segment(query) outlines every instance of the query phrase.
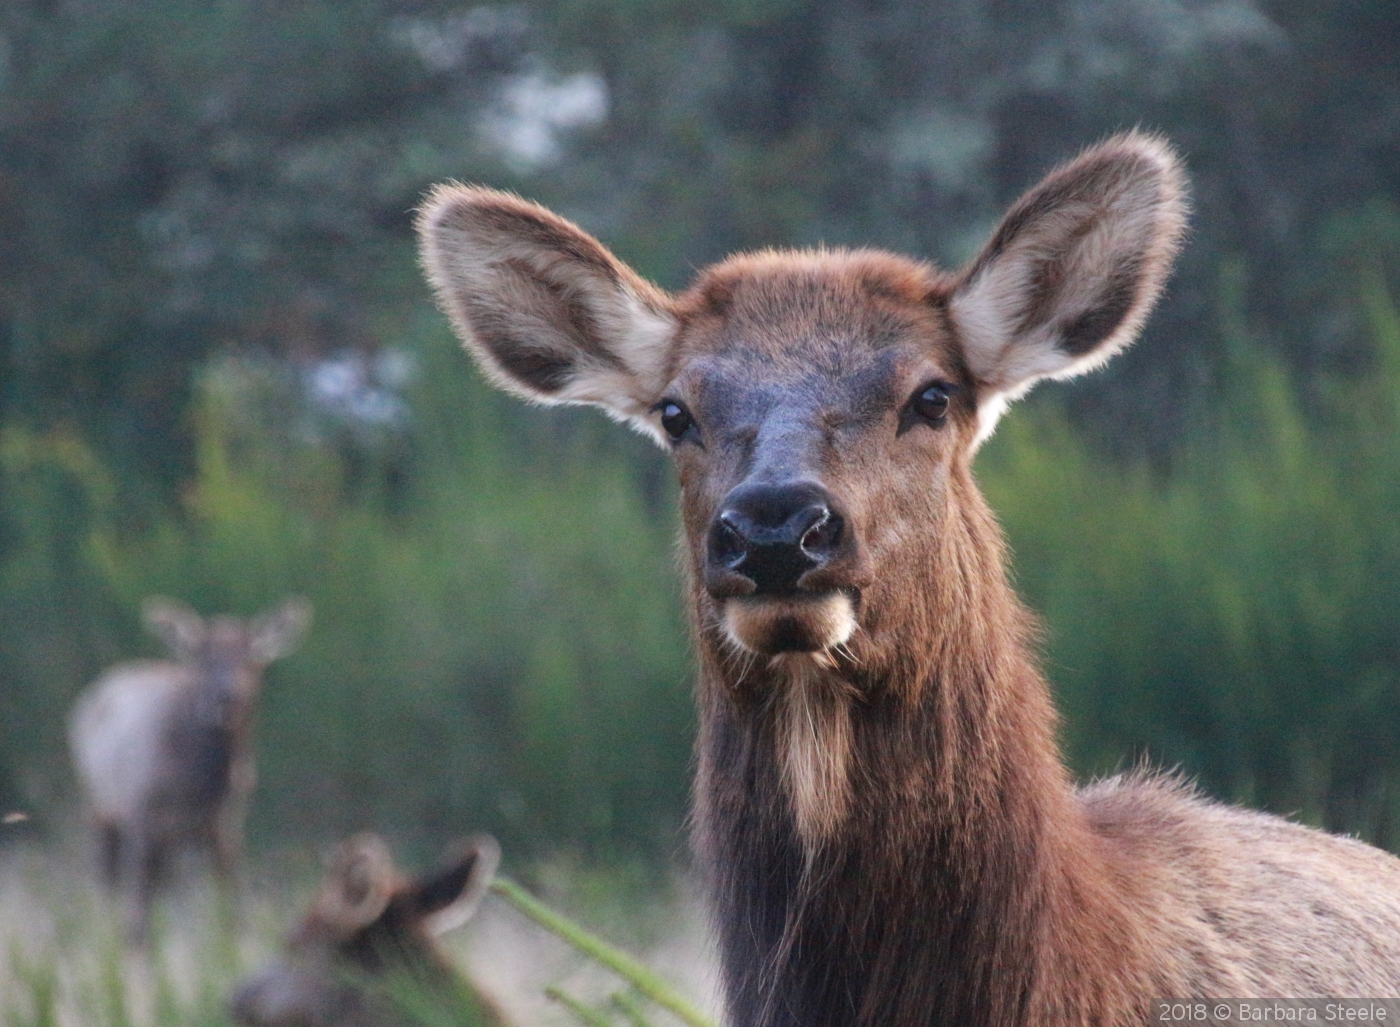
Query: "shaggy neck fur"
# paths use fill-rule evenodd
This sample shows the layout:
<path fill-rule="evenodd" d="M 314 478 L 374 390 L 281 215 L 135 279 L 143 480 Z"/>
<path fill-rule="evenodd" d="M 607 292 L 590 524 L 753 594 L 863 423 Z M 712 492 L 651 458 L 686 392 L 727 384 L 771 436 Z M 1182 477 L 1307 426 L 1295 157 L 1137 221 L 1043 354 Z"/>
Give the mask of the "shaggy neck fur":
<path fill-rule="evenodd" d="M 852 705 L 857 692 L 832 661 L 802 656 L 776 660 L 772 669 L 779 681 L 773 691 L 775 739 L 782 781 L 795 831 L 809 860 L 839 829 L 848 816 L 852 735 Z"/>
<path fill-rule="evenodd" d="M 1078 808 L 1053 740 L 1054 717 L 1046 685 L 1029 655 L 1030 620 L 1005 582 L 1000 534 L 965 469 L 927 560 L 909 562 L 918 581 L 895 582 L 886 596 L 874 596 L 850 655 L 829 668 L 805 656 L 744 668 L 726 656 L 722 640 L 702 631 L 697 835 L 700 853 L 714 873 L 731 1015 L 735 1027 L 784 1027 L 1113 1023 L 1128 1015 L 1144 955 L 1126 910 L 1128 886 Z"/>

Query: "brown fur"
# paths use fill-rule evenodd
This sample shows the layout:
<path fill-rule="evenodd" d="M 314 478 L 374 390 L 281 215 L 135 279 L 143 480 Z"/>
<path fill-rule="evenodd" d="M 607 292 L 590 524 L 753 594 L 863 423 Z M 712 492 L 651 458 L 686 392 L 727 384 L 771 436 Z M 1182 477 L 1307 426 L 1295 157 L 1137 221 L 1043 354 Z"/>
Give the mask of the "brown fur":
<path fill-rule="evenodd" d="M 134 941 L 145 941 L 153 892 L 176 848 L 189 845 L 208 852 L 223 882 L 230 885 L 242 859 L 244 819 L 256 778 L 252 740 L 253 719 L 265 665 L 293 650 L 310 619 L 310 604 L 294 599 L 258 618 L 215 617 L 206 622 L 184 605 L 151 598 L 145 608 L 146 625 L 168 645 L 174 660 L 125 663 L 109 668 L 76 702 L 70 721 L 70 742 L 76 773 L 97 831 L 101 861 L 108 884 L 129 890 L 128 933 Z"/>
<path fill-rule="evenodd" d="M 503 1015 L 452 968 L 435 944 L 434 937 L 469 920 L 489 886 L 499 860 L 499 846 L 489 835 L 462 840 L 438 870 L 413 880 L 396 870 L 387 846 L 378 836 L 367 834 L 348 839 L 337 850 L 315 901 L 288 936 L 284 955 L 240 983 L 230 1001 L 231 1016 L 244 1027 L 405 1027 L 426 1022 L 505 1023 Z"/>
<path fill-rule="evenodd" d="M 1003 538 L 973 479 L 972 457 L 1006 405 L 1042 378 L 1062 378 L 1098 365 L 1131 341 L 1161 290 L 1185 226 L 1184 174 L 1169 147 L 1158 138 L 1130 133 L 1094 148 L 1052 174 L 1014 206 L 981 255 L 959 275 L 877 251 L 770 252 L 737 256 L 703 272 L 688 292 L 669 299 L 622 282 L 607 294 L 594 265 L 566 260 L 583 232 L 522 201 L 482 189 L 439 189 L 420 216 L 425 266 L 465 342 L 493 376 L 538 402 L 595 402 L 671 445 L 681 480 L 689 612 L 698 644 L 700 726 L 695 808 L 696 849 L 711 872 L 730 1015 L 736 1027 L 1146 1024 L 1151 996 L 1376 995 L 1400 993 L 1400 861 L 1360 844 L 1203 800 L 1173 780 L 1133 774 L 1076 791 L 1059 757 L 1055 713 L 1035 656 L 1035 624 L 1007 584 Z M 564 341 L 555 358 L 576 368 L 567 383 L 510 375 L 470 308 L 503 303 L 487 268 L 526 240 L 545 251 L 532 259 L 601 301 L 587 340 Z M 840 518 L 842 543 L 798 579 L 794 593 L 766 594 L 715 556 L 713 537 L 729 498 L 754 487 L 818 488 Z M 631 333 L 603 327 L 644 294 L 645 315 Z M 924 415 L 918 401 L 932 383 L 948 399 L 945 416 Z M 529 213 L 531 225 L 508 243 L 475 225 L 505 234 L 510 212 Z M 619 359 L 606 373 L 583 370 L 582 359 L 601 346 Z M 680 410 L 682 433 L 672 437 L 662 415 Z M 670 324 L 664 344 L 647 334 L 660 319 Z"/>

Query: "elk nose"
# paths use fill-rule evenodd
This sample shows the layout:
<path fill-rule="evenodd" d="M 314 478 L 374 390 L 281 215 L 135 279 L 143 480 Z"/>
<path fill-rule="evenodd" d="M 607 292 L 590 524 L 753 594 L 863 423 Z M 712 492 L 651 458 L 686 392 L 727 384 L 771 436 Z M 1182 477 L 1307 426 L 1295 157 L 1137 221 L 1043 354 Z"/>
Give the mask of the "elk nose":
<path fill-rule="evenodd" d="M 825 490 L 812 482 L 790 484 L 741 486 L 729 495 L 712 523 L 708 538 L 706 585 L 716 598 L 743 594 L 786 595 L 796 592 L 799 578 L 831 560 L 844 540 L 845 524 Z"/>

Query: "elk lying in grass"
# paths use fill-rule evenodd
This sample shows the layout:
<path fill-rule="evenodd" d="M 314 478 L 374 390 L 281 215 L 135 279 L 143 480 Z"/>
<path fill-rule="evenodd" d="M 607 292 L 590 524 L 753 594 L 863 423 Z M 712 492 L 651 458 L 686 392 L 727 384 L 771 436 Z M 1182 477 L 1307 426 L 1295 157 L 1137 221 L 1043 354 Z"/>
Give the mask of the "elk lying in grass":
<path fill-rule="evenodd" d="M 1184 174 L 1164 141 L 1135 132 L 1109 140 L 1055 171 L 1013 206 L 980 255 L 957 274 L 879 251 L 772 251 L 733 257 L 702 272 L 686 292 L 672 297 L 640 279 L 590 236 L 543 208 L 492 190 L 449 185 L 433 192 L 418 220 L 427 274 L 460 335 L 494 383 L 536 402 L 595 404 L 668 446 L 679 470 L 690 616 L 698 646 L 700 722 L 695 810 L 697 850 L 712 876 L 727 1001 L 735 1027 L 1143 1025 L 1152 996 L 1394 995 L 1400 992 L 1400 861 L 1366 845 L 1207 801 L 1174 780 L 1138 773 L 1075 789 L 1057 751 L 1055 712 L 1034 651 L 1034 622 L 1008 586 L 1003 538 L 973 479 L 972 456 L 1007 404 L 1042 378 L 1065 378 L 1101 364 L 1133 339 L 1161 290 L 1185 227 Z"/>
<path fill-rule="evenodd" d="M 463 1026 L 504 1023 L 502 1016 L 451 968 L 434 946 L 433 937 L 467 922 L 486 892 L 499 861 L 499 847 L 492 837 L 477 836 L 457 845 L 451 858 L 432 874 L 411 881 L 396 870 L 386 844 L 376 835 L 360 835 L 344 843 L 335 855 L 316 901 L 288 937 L 285 956 L 241 983 L 229 1003 L 233 1017 L 246 1027 L 381 1027 L 448 1021 Z"/>
<path fill-rule="evenodd" d="M 177 847 L 190 846 L 206 850 L 223 882 L 230 884 L 242 858 L 243 824 L 255 779 L 251 726 L 265 666 L 293 650 L 310 620 L 310 604 L 298 598 L 256 618 L 216 617 L 206 621 L 184 605 L 152 597 L 144 606 L 145 623 L 169 648 L 172 660 L 130 662 L 111 667 L 79 698 L 71 714 L 69 738 L 76 772 L 97 830 L 99 859 L 108 884 L 128 891 L 127 931 L 133 941 L 143 942 L 147 936 L 152 894 Z"/>

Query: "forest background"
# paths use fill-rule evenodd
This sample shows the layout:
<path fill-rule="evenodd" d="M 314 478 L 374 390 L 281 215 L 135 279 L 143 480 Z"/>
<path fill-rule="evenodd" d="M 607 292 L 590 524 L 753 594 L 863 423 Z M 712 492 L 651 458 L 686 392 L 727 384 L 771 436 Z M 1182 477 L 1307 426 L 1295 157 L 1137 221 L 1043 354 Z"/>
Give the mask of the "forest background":
<path fill-rule="evenodd" d="M 666 288 L 736 248 L 874 244 L 956 265 L 973 253 L 1007 203 L 1053 164 L 1114 130 L 1160 129 L 1182 149 L 1191 171 L 1196 214 L 1180 268 L 1142 341 L 1104 373 L 1041 392 L 1012 412 L 979 459 L 980 477 L 1010 536 L 1019 587 L 1042 616 L 1070 761 L 1086 776 L 1148 760 L 1188 773 L 1210 791 L 1400 848 L 1400 10 L 1393 0 L 701 0 L 555 0 L 477 7 L 423 0 L 9 0 L 0 7 L 0 810 L 28 813 L 0 841 L 53 835 L 77 807 L 63 733 L 70 702 L 105 664 L 158 651 L 138 623 L 142 597 L 165 593 L 207 612 L 252 613 L 294 593 L 311 597 L 317 618 L 302 651 L 271 669 L 261 713 L 254 849 L 313 845 L 370 826 L 422 850 L 472 829 L 496 832 L 513 861 L 566 852 L 595 863 L 682 864 L 693 714 L 675 560 L 675 492 L 664 453 L 588 411 L 533 411 L 487 390 L 456 346 L 414 263 L 411 212 L 430 183 L 452 178 L 514 189 L 573 218 Z"/>

